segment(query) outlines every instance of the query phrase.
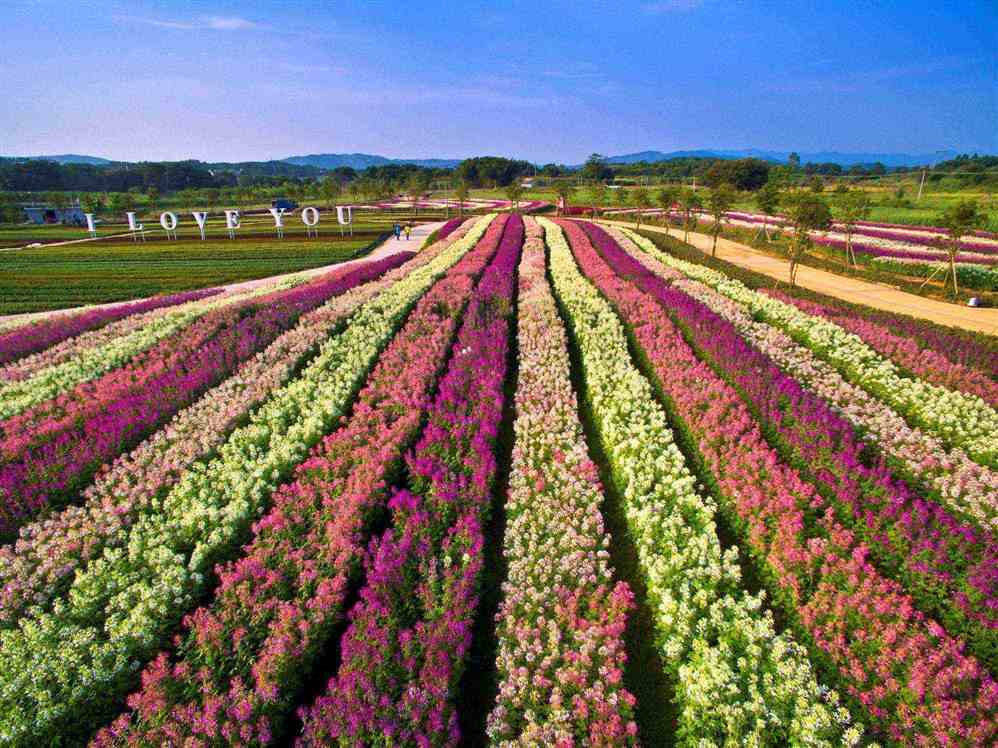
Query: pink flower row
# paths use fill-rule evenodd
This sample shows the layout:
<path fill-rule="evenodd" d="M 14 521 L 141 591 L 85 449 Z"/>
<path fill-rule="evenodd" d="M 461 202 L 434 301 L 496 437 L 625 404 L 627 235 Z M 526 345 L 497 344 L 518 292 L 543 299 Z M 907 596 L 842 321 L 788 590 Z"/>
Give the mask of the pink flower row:
<path fill-rule="evenodd" d="M 634 744 L 636 731 L 633 715 L 634 698 L 621 681 L 626 658 L 623 634 L 634 597 L 625 582 L 614 583 L 609 558 L 609 537 L 603 525 L 601 506 L 603 499 L 597 468 L 589 457 L 571 381 L 566 333 L 545 275 L 545 251 L 542 228 L 530 218 L 519 272 L 517 333 L 519 369 L 515 399 L 516 420 L 504 543 L 508 571 L 503 586 L 503 602 L 497 618 L 499 693 L 487 727 L 490 739 L 501 744 L 570 746 L 597 742 L 601 734 L 617 745 Z"/>
<path fill-rule="evenodd" d="M 325 746 L 332 743 L 366 745 L 455 745 L 460 738 L 453 699 L 469 647 L 483 560 L 483 524 L 487 521 L 496 471 L 495 444 L 502 417 L 516 267 L 523 238 L 523 219 L 511 214 L 496 258 L 473 293 L 422 436 L 407 462 L 412 490 L 399 490 L 391 500 L 392 520 L 390 528 L 372 544 L 365 563 L 366 583 L 340 644 L 342 661 L 336 675 L 314 705 L 300 711 L 305 728 L 297 745 Z"/>
<path fill-rule="evenodd" d="M 131 448 L 214 385 L 228 377 L 242 363 L 294 325 L 300 316 L 355 286 L 374 279 L 404 261 L 405 256 L 396 256 L 332 271 L 309 283 L 214 310 L 134 358 L 125 366 L 93 379 L 0 423 L 0 464 L 0 534 L 6 533 L 41 510 L 55 508 L 76 497 L 100 466 Z"/>
<path fill-rule="evenodd" d="M 294 479 L 274 493 L 272 509 L 254 525 L 254 536 L 239 560 L 217 567 L 220 582 L 212 602 L 186 617 L 174 654 L 162 652 L 143 673 L 142 688 L 128 699 L 130 710 L 97 735 L 95 745 L 179 744 L 189 739 L 247 745 L 268 743 L 284 726 L 306 677 L 317 666 L 323 647 L 342 614 L 345 597 L 362 559 L 366 527 L 384 510 L 388 483 L 401 466 L 403 449 L 417 433 L 433 385 L 476 277 L 495 252 L 502 222 L 496 222 L 477 245 L 425 294 L 380 358 L 359 395 L 350 418 L 317 446 L 310 457 L 296 468 Z"/>
<path fill-rule="evenodd" d="M 998 686 L 987 671 L 936 623 L 915 609 L 911 599 L 898 584 L 881 576 L 868 560 L 869 548 L 853 533 L 838 523 L 828 502 L 766 443 L 756 420 L 737 392 L 693 353 L 657 298 L 614 276 L 606 262 L 581 259 L 584 271 L 608 294 L 632 329 L 653 368 L 656 379 L 691 438 L 717 486 L 722 505 L 772 583 L 787 614 L 798 619 L 819 649 L 833 661 L 847 690 L 869 711 L 879 729 L 900 743 L 924 742 L 985 744 L 998 737 Z M 624 277 L 635 277 L 629 266 Z"/>
<path fill-rule="evenodd" d="M 0 365 L 7 364 L 55 345 L 60 342 L 77 336 L 85 332 L 101 328 L 117 320 L 157 309 L 161 309 L 205 298 L 219 293 L 221 289 L 214 288 L 154 297 L 137 302 L 83 311 L 75 314 L 60 314 L 44 320 L 16 328 L 8 332 L 0 333 Z"/>
<path fill-rule="evenodd" d="M 797 298 L 779 290 L 763 289 L 764 293 L 796 306 L 806 313 L 828 319 L 858 336 L 872 348 L 910 372 L 932 383 L 976 395 L 993 405 L 998 407 L 998 383 L 982 370 L 951 361 L 945 356 L 907 336 L 898 335 L 886 326 L 833 307 Z"/>
<path fill-rule="evenodd" d="M 22 527 L 16 544 L 0 548 L 0 626 L 12 626 L 28 604 L 47 606 L 64 590 L 76 571 L 101 554 L 105 547 L 117 545 L 126 537 L 128 527 L 168 492 L 192 464 L 211 455 L 252 409 L 264 401 L 272 391 L 286 383 L 353 311 L 404 275 L 427 262 L 465 233 L 464 229 L 452 236 L 451 241 L 438 243 L 377 280 L 361 285 L 301 318 L 298 325 L 240 367 L 237 372 L 173 418 L 171 422 L 99 474 L 96 482 L 85 490 L 81 506 L 71 506 L 50 517 Z"/>

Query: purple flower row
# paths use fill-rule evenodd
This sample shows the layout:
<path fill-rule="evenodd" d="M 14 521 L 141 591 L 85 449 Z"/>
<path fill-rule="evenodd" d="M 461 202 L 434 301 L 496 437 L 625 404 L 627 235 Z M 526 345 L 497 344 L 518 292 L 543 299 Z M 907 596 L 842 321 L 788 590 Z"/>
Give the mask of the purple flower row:
<path fill-rule="evenodd" d="M 488 719 L 488 737 L 494 744 L 559 745 L 594 743 L 635 745 L 637 728 L 633 718 L 634 696 L 624 687 L 623 675 L 627 655 L 623 635 L 634 598 L 626 582 L 614 583 L 609 551 L 610 540 L 601 514 L 603 495 L 597 467 L 589 457 L 571 380 L 567 336 L 546 277 L 544 231 L 535 219 L 526 219 L 526 236 L 518 277 L 517 352 L 519 364 L 514 406 L 516 414 L 503 546 L 507 567 L 501 608 L 496 617 L 499 648 L 496 661 L 500 681 L 496 703 Z"/>
<path fill-rule="evenodd" d="M 300 318 L 299 323 L 259 354 L 245 362 L 235 373 L 175 417 L 129 453 L 120 456 L 84 491 L 83 502 L 22 527 L 16 544 L 0 548 L 0 627 L 13 626 L 29 604 L 47 607 L 60 596 L 76 572 L 109 547 L 123 543 L 129 527 L 169 491 L 195 462 L 214 453 L 254 408 L 265 402 L 273 391 L 282 388 L 358 308 L 418 266 L 430 261 L 446 243 L 440 242 L 372 282 L 360 285 Z"/>
<path fill-rule="evenodd" d="M 884 247 L 866 243 L 859 238 L 854 238 L 852 244 L 853 250 L 857 253 L 873 257 L 890 257 L 911 260 L 919 260 L 935 262 L 946 260 L 946 255 L 940 251 L 923 251 Z M 998 265 L 998 256 L 966 256 L 958 253 L 956 259 L 957 263 L 967 263 L 987 266 Z M 811 238 L 815 243 L 820 244 L 845 251 L 846 240 L 828 237 L 815 236 Z"/>
<path fill-rule="evenodd" d="M 916 227 L 898 224 L 879 224 L 860 220 L 856 225 L 854 240 L 866 237 L 909 243 L 940 249 L 947 242 L 946 229 L 935 227 L 924 227 L 925 231 L 886 230 L 890 229 L 912 229 Z M 766 217 L 756 214 L 740 212 L 727 212 L 726 216 L 742 222 L 775 225 L 783 224 L 787 219 L 783 216 L 770 216 Z M 989 254 L 998 254 L 998 245 L 993 242 L 986 242 L 963 239 L 958 243 L 961 250 Z M 985 232 L 975 232 L 975 235 L 985 238 L 994 238 Z M 842 223 L 835 223 L 836 230 L 843 231 Z"/>
<path fill-rule="evenodd" d="M 875 558 L 901 578 L 923 609 L 941 619 L 951 633 L 967 639 L 974 654 L 992 667 L 998 664 L 998 544 L 990 534 L 956 518 L 942 507 L 917 494 L 905 483 L 896 478 L 881 459 L 871 460 L 852 426 L 817 395 L 803 387 L 739 334 L 734 326 L 700 302 L 655 275 L 627 253 L 603 229 L 587 223 L 586 228 L 600 252 L 615 269 L 663 304 L 716 367 L 738 388 L 786 454 L 829 498 L 837 514 L 869 543 Z"/>
<path fill-rule="evenodd" d="M 874 309 L 850 304 L 828 297 L 821 302 L 833 317 L 828 317 L 839 324 L 841 319 L 853 318 L 866 321 L 892 331 L 897 335 L 918 345 L 923 352 L 944 356 L 955 366 L 982 370 L 987 377 L 998 380 L 998 346 L 985 342 L 982 336 L 961 330 L 945 329 L 930 322 Z M 799 299 L 784 299 L 797 304 Z"/>
<path fill-rule="evenodd" d="M 305 728 L 298 745 L 360 744 L 453 745 L 460 739 L 453 699 L 469 646 L 483 559 L 483 525 L 487 520 L 496 471 L 495 444 L 502 416 L 516 269 L 525 228 L 519 215 L 510 216 L 497 256 L 474 292 L 453 349 L 453 355 L 430 411 L 427 427 L 408 460 L 411 490 L 399 490 L 391 500 L 392 520 L 390 528 L 372 544 L 366 564 L 366 583 L 340 646 L 342 663 L 323 696 L 301 713 Z"/>
<path fill-rule="evenodd" d="M 374 279 L 404 261 L 407 255 L 397 255 L 353 268 L 337 269 L 310 283 L 211 312 L 178 334 L 168 337 L 121 369 L 114 370 L 96 380 L 83 383 L 51 401 L 4 421 L 0 453 L 7 462 L 0 467 L 0 534 L 6 534 L 43 509 L 56 508 L 77 495 L 101 466 L 134 446 L 180 411 L 295 324 L 301 315 L 357 285 Z"/>
<path fill-rule="evenodd" d="M 918 341 L 907 335 L 899 334 L 892 328 L 837 307 L 797 298 L 783 291 L 768 289 L 759 289 L 764 293 L 797 307 L 806 313 L 828 319 L 858 336 L 872 348 L 910 372 L 934 384 L 976 395 L 998 408 L 998 383 L 981 369 L 954 362 L 931 347 L 920 345 Z"/>
<path fill-rule="evenodd" d="M 445 239 L 463 223 L 464 218 L 455 218 L 446 222 L 437 232 L 437 239 L 441 240 Z"/>
<path fill-rule="evenodd" d="M 502 230 L 502 219 L 495 221 L 481 241 L 425 294 L 379 359 L 344 426 L 330 434 L 296 470 L 293 481 L 276 491 L 272 509 L 254 526 L 254 536 L 239 560 L 217 567 L 220 583 L 212 602 L 187 617 L 176 654 L 163 653 L 145 670 L 142 689 L 128 698 L 132 712 L 124 715 L 97 736 L 96 745 L 178 744 L 187 739 L 266 745 L 289 715 L 306 676 L 318 664 L 322 648 L 342 614 L 347 592 L 363 557 L 365 533 L 371 521 L 385 510 L 387 484 L 401 466 L 403 451 L 418 432 L 434 384 L 475 281 L 495 253 Z"/>
<path fill-rule="evenodd" d="M 32 353 L 37 352 L 87 331 L 96 329 L 122 318 L 151 310 L 173 306 L 218 294 L 222 289 L 212 288 L 150 298 L 141 301 L 75 313 L 58 314 L 48 319 L 23 326 L 0 335 L 0 364 L 6 364 Z"/>
<path fill-rule="evenodd" d="M 776 600 L 807 631 L 815 646 L 828 655 L 851 694 L 869 711 L 878 727 L 894 740 L 902 743 L 973 744 L 995 738 L 998 688 L 982 664 L 962 653 L 962 643 L 915 609 L 898 584 L 881 576 L 867 559 L 869 548 L 836 520 L 834 512 L 810 484 L 768 444 L 756 416 L 737 390 L 695 354 L 667 312 L 703 330 L 687 312 L 710 319 L 710 311 L 699 309 L 656 272 L 652 274 L 598 228 L 585 225 L 603 260 L 592 249 L 572 244 L 584 273 L 608 296 L 632 330 L 675 414 L 716 484 L 723 509 L 777 591 Z M 777 390 L 779 373 L 745 349 L 745 369 L 764 386 Z M 721 326 L 711 325 L 712 335 L 726 336 Z"/>

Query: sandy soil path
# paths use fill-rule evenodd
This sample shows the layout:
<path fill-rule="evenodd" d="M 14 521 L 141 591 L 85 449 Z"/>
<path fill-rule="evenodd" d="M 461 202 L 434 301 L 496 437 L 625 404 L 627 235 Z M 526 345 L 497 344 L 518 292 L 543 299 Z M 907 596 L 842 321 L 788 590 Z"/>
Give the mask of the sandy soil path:
<path fill-rule="evenodd" d="M 811 267 L 801 266 L 798 271 L 798 285 L 834 297 L 886 311 L 900 313 L 945 325 L 998 336 L 998 308 L 974 308 L 925 298 L 899 290 L 891 286 L 839 275 Z M 786 282 L 789 270 L 787 261 L 769 256 L 744 244 L 722 238 L 718 240 L 717 256 L 726 261 Z M 689 233 L 689 244 L 708 254 L 712 244 L 712 237 L 699 233 Z M 634 222 L 610 221 L 597 221 L 618 227 L 633 228 Z M 644 231 L 665 234 L 667 229 L 654 226 L 641 226 Z M 672 229 L 669 233 L 675 237 L 678 230 Z"/>
<path fill-rule="evenodd" d="M 414 226 L 411 237 L 407 242 L 403 236 L 399 241 L 391 237 L 366 255 L 356 259 L 287 274 L 239 282 L 223 286 L 225 293 L 238 293 L 254 289 L 262 285 L 273 283 L 292 276 L 308 278 L 323 274 L 334 268 L 347 267 L 371 260 L 378 260 L 403 251 L 417 251 L 432 232 L 444 225 L 443 221 Z M 132 299 L 125 302 L 114 302 L 106 304 L 22 314 L 0 316 L 0 323 L 9 329 L 18 324 L 33 322 L 49 317 L 78 312 L 84 309 L 108 308 L 127 303 L 133 303 L 142 299 Z"/>

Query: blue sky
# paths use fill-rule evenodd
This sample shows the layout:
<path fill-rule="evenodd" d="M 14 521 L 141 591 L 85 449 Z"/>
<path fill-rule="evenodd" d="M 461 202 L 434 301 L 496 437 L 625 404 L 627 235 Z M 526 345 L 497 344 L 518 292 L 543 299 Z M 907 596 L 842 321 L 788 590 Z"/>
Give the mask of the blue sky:
<path fill-rule="evenodd" d="M 940 149 L 998 152 L 998 2 L 979 2 L 768 2 L 724 0 L 489 2 L 201 2 L 0 0 L 3 35 L 0 50 L 0 155 L 76 152 L 127 160 L 197 158 L 208 160 L 268 159 L 313 152 L 370 152 L 396 157 L 459 157 L 489 153 L 547 161 L 578 162 L 592 151 L 615 154 L 647 149 L 740 148 L 925 153 Z"/>

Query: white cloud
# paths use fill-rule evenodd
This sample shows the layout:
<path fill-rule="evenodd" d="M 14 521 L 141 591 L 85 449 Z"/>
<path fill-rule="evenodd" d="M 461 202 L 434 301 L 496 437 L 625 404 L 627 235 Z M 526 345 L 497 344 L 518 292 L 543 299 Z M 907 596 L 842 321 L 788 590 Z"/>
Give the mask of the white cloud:
<path fill-rule="evenodd" d="M 207 29 L 221 31 L 259 30 L 267 27 L 244 18 L 232 16 L 202 16 L 195 20 L 168 20 L 126 15 L 119 15 L 114 18 L 119 22 L 134 23 L 168 29 L 187 30 Z"/>
<path fill-rule="evenodd" d="M 263 28 L 259 24 L 240 17 L 228 16 L 204 16 L 203 20 L 209 28 L 216 30 L 246 30 Z"/>
<path fill-rule="evenodd" d="M 197 29 L 197 25 L 189 22 L 162 20 L 126 15 L 117 15 L 114 20 L 123 23 L 134 23 L 152 26 L 160 28 L 188 30 Z"/>
<path fill-rule="evenodd" d="M 694 10 L 700 7 L 704 4 L 705 0 L 661 0 L 663 1 L 644 3 L 641 8 L 645 13 L 652 14 L 660 14 L 678 12 L 685 12 Z"/>

